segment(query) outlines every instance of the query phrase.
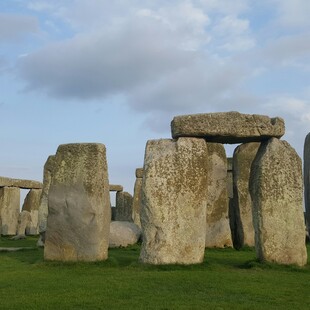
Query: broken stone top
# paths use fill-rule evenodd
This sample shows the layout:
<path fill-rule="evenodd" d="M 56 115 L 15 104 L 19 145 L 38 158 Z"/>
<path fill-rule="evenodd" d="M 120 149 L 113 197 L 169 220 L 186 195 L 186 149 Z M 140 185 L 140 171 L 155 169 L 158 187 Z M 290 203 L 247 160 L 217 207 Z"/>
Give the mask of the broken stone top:
<path fill-rule="evenodd" d="M 41 182 L 30 180 L 16 179 L 4 177 L 0 177 L 0 187 L 15 187 L 25 189 L 42 189 L 43 185 Z"/>
<path fill-rule="evenodd" d="M 262 115 L 258 115 L 242 114 L 238 112 L 222 112 L 218 113 L 212 113 L 175 116 L 171 123 L 172 138 L 187 137 L 199 137 L 204 138 L 209 142 L 227 143 L 232 144 L 236 143 L 255 142 L 263 141 L 273 137 L 279 138 L 283 136 L 285 132 L 285 124 L 283 119 L 279 117 L 272 118 Z"/>

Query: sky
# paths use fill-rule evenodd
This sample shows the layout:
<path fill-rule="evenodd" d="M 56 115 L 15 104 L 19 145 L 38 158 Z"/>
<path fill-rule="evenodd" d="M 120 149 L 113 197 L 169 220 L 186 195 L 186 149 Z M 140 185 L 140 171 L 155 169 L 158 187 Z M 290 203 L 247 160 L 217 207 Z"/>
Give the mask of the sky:
<path fill-rule="evenodd" d="M 237 111 L 244 113 L 284 117 L 287 132 L 284 137 L 302 157 L 304 140 L 310 129 L 310 0 L 195 0 L 181 1 L 117 0 L 113 1 L 97 0 L 70 0 L 50 1 L 0 0 L 0 139 L 1 143 L 0 164 L 0 176 L 42 180 L 44 164 L 48 156 L 56 153 L 58 145 L 68 143 L 91 142 L 102 143 L 106 146 L 110 184 L 122 184 L 127 192 L 133 193 L 136 168 L 142 167 L 146 142 L 151 139 L 171 138 L 170 123 L 174 116 L 185 114 Z M 226 151 L 230 157 L 233 148 L 229 147 Z"/>

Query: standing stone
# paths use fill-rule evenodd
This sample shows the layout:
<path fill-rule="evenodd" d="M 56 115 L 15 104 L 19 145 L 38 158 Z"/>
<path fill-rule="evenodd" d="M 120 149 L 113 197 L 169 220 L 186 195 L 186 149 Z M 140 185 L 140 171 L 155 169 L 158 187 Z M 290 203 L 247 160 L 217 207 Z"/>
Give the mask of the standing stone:
<path fill-rule="evenodd" d="M 135 224 L 131 222 L 121 221 L 114 221 L 110 223 L 110 225 L 109 248 L 122 247 L 126 247 L 130 245 L 136 244 L 139 240 L 141 236 L 141 229 Z"/>
<path fill-rule="evenodd" d="M 1 228 L 1 235 L 15 235 L 17 231 L 18 221 L 20 210 L 20 189 L 15 187 L 4 187 L 0 189 L 0 206 Z"/>
<path fill-rule="evenodd" d="M 304 162 L 304 197 L 306 213 L 306 225 L 308 232 L 308 236 L 310 233 L 310 132 L 306 137 L 304 145 L 304 152 L 303 156 Z"/>
<path fill-rule="evenodd" d="M 216 143 L 207 143 L 209 157 L 208 166 L 208 175 L 207 198 L 206 223 L 206 240 L 205 247 L 217 247 L 221 248 L 226 247 L 231 247 L 232 245 L 231 233 L 229 224 L 228 209 L 229 203 L 227 189 L 227 162 L 226 153 L 223 145 Z"/>
<path fill-rule="evenodd" d="M 56 155 L 52 176 L 52 180 L 48 196 L 48 214 L 44 256 L 48 260 L 71 261 L 90 261 L 105 260 L 108 255 L 109 232 L 111 215 L 109 193 L 108 172 L 106 158 L 106 150 L 104 144 L 86 143 L 81 144 L 68 144 L 59 146 Z"/>
<path fill-rule="evenodd" d="M 48 207 L 48 195 L 51 183 L 52 177 L 52 173 L 55 161 L 55 155 L 50 155 L 52 156 L 49 156 L 44 166 L 43 179 L 43 185 L 42 192 L 40 200 L 40 204 L 38 214 L 38 224 L 40 236 L 40 240 L 42 243 L 42 245 L 44 245 L 45 239 L 45 234 L 47 225 Z"/>
<path fill-rule="evenodd" d="M 27 228 L 29 228 L 31 224 L 31 215 L 29 211 L 24 210 L 19 214 L 18 223 L 17 234 L 13 239 L 15 240 L 22 239 L 26 238 L 26 232 Z"/>
<path fill-rule="evenodd" d="M 39 233 L 38 224 L 38 213 L 40 202 L 40 198 L 42 193 L 42 189 L 33 189 L 28 192 L 28 193 L 24 201 L 23 208 L 22 206 L 22 211 L 26 211 L 30 212 L 31 220 L 30 224 L 27 227 L 26 234 L 29 235 L 36 235 Z"/>
<path fill-rule="evenodd" d="M 235 149 L 233 157 L 233 205 L 232 203 L 235 225 L 233 236 L 234 247 L 238 249 L 242 248 L 244 246 L 255 247 L 255 235 L 252 217 L 252 203 L 249 188 L 249 181 L 252 162 L 255 158 L 260 145 L 260 143 L 254 142 L 242 144 Z"/>
<path fill-rule="evenodd" d="M 136 179 L 134 187 L 134 194 L 133 199 L 132 214 L 133 222 L 138 226 L 141 228 L 140 212 L 141 208 L 141 199 L 142 185 L 143 169 L 139 168 L 137 169 L 136 170 Z"/>
<path fill-rule="evenodd" d="M 206 188 L 208 172 L 208 156 L 207 145 L 204 139 L 190 138 L 181 138 L 176 141 L 168 139 L 147 141 L 144 162 L 144 172 L 142 190 L 142 199 L 141 220 L 143 235 L 143 241 L 140 255 L 140 259 L 143 263 L 156 264 L 190 264 L 201 263 L 204 257 L 206 225 L 206 213 L 207 197 Z"/>
<path fill-rule="evenodd" d="M 255 231 L 255 236 L 256 250 L 259 260 L 273 262 L 283 264 L 295 264 L 301 266 L 305 265 L 307 261 L 307 254 L 305 244 L 305 237 L 303 211 L 302 173 L 301 160 L 294 149 L 285 141 L 281 141 L 275 138 L 273 138 L 268 141 L 262 143 L 253 162 L 250 178 L 250 192 L 253 203 L 253 220 Z"/>
<path fill-rule="evenodd" d="M 115 217 L 115 221 L 127 221 L 132 222 L 132 209 L 133 199 L 132 195 L 127 192 L 117 192 L 116 195 Z"/>

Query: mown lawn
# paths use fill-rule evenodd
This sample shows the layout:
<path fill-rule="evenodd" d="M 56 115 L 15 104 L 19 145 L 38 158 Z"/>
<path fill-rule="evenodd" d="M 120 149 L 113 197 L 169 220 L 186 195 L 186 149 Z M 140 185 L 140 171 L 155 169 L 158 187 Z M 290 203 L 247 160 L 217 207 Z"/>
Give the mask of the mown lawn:
<path fill-rule="evenodd" d="M 0 252 L 0 309 L 156 309 L 299 309 L 310 309 L 310 264 L 303 268 L 258 263 L 255 259 L 255 253 L 253 249 L 238 251 L 231 249 L 210 249 L 206 251 L 204 264 L 192 266 L 155 266 L 143 265 L 138 262 L 140 247 L 135 246 L 125 249 L 113 249 L 109 251 L 109 258 L 106 262 L 88 263 L 65 263 L 43 262 L 43 249 L 36 249 L 17 252 Z M 28 238 L 27 240 L 13 241 L 1 237 L 0 247 L 19 246 L 31 247 L 35 246 L 36 238 Z M 310 249 L 308 245 L 308 256 L 310 256 Z"/>

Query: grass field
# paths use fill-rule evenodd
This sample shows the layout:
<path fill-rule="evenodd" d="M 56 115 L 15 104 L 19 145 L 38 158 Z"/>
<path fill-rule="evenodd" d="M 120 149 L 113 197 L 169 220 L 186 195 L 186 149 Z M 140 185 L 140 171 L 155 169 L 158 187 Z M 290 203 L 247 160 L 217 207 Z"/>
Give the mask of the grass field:
<path fill-rule="evenodd" d="M 255 253 L 253 249 L 238 251 L 231 249 L 207 249 L 204 264 L 192 266 L 155 266 L 143 265 L 138 262 L 140 247 L 135 246 L 125 249 L 113 249 L 109 251 L 109 258 L 106 262 L 86 263 L 65 263 L 43 262 L 43 249 L 37 249 L 14 252 L 0 252 L 0 309 L 156 309 L 310 309 L 310 264 L 303 268 L 258 263 L 255 259 Z M 36 238 L 28 238 L 27 240 L 13 241 L 4 238 L 0 239 L 0 247 L 16 247 L 20 246 L 31 247 L 35 246 Z M 308 256 L 310 256 L 310 249 L 308 245 Z"/>

